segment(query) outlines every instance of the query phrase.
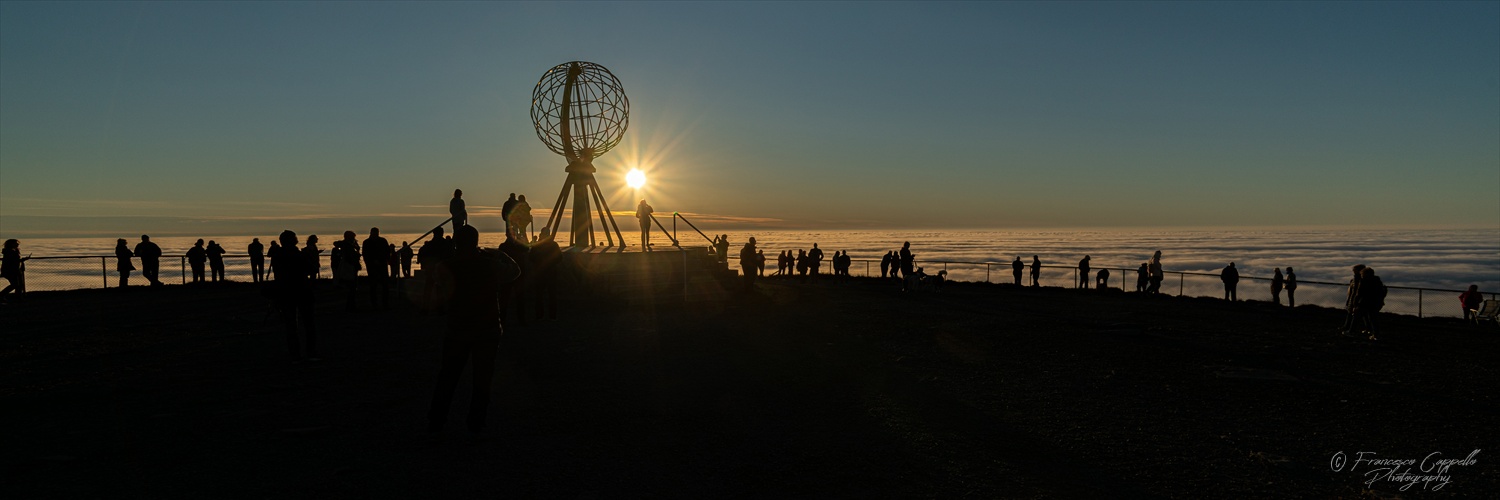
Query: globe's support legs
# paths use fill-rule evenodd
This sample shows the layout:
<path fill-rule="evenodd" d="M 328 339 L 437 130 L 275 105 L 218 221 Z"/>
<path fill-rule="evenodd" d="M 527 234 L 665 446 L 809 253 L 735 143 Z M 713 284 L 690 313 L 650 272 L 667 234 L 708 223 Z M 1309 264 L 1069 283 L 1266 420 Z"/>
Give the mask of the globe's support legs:
<path fill-rule="evenodd" d="M 567 204 L 570 189 L 574 192 L 569 241 L 572 246 L 593 246 L 596 242 L 593 232 L 593 225 L 590 219 L 590 199 L 598 206 L 601 228 L 611 248 L 617 240 L 622 248 L 625 241 L 598 185 L 592 174 L 575 172 L 569 174 L 546 226 L 556 239 L 560 236 L 558 231 L 563 221 L 562 210 Z M 614 232 L 613 237 L 609 233 L 611 228 Z"/>

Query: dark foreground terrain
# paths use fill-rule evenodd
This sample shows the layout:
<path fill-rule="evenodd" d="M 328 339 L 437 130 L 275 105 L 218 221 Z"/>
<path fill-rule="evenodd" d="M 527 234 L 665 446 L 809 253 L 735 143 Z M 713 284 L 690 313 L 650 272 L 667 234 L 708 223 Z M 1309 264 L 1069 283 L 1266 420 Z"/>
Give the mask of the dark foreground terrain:
<path fill-rule="evenodd" d="M 318 318 L 324 362 L 288 364 L 282 330 L 252 285 L 36 293 L 0 309 L 0 496 L 7 498 L 145 498 L 730 497 L 1447 497 L 1494 498 L 1500 488 L 1494 441 L 1500 430 L 1495 354 L 1500 351 L 1500 330 L 1475 330 L 1456 320 L 1385 317 L 1388 334 L 1376 342 L 1333 335 L 1343 312 L 1313 307 L 1286 309 L 1263 304 L 956 283 L 940 294 L 900 294 L 888 283 L 865 280 L 796 284 L 770 281 L 751 297 L 586 306 L 565 302 L 562 320 L 511 327 L 502 347 L 489 435 L 475 441 L 461 429 L 469 381 L 462 381 L 447 434 L 427 435 L 424 413 L 437 369 L 442 320 L 411 310 L 344 312 L 337 294 L 323 291 Z M 1419 483 L 1400 492 L 1401 484 L 1364 475 L 1375 466 L 1353 463 L 1359 450 L 1383 459 L 1422 459 L 1433 452 L 1460 459 L 1478 448 L 1477 463 L 1451 467 L 1449 484 Z"/>

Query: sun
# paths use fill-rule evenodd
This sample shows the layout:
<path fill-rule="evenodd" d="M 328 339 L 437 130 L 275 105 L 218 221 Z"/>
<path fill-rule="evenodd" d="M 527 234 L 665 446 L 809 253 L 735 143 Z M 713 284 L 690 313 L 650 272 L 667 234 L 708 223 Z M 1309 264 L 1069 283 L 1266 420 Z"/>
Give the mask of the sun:
<path fill-rule="evenodd" d="M 634 189 L 640 189 L 646 184 L 646 177 L 644 172 L 639 169 L 631 169 L 626 176 L 626 181 L 629 186 Z"/>

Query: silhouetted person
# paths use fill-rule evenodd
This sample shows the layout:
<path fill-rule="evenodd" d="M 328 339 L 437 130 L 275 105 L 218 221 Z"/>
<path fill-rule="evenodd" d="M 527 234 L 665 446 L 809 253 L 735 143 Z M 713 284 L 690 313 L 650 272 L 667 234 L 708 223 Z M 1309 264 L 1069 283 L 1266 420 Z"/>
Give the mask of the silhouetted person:
<path fill-rule="evenodd" d="M 1014 282 L 1017 286 L 1022 286 L 1023 273 L 1025 265 L 1018 255 L 1011 264 L 1013 272 Z"/>
<path fill-rule="evenodd" d="M 373 308 L 389 309 L 389 277 L 388 272 L 389 242 L 379 235 L 379 229 L 372 226 L 369 237 L 363 241 L 363 255 L 366 272 L 370 283 L 369 289 L 371 306 Z"/>
<path fill-rule="evenodd" d="M 1231 262 L 1228 266 L 1221 271 L 1221 281 L 1223 282 L 1225 291 L 1225 300 L 1232 301 L 1237 301 L 1237 284 L 1240 278 L 1235 263 Z"/>
<path fill-rule="evenodd" d="M 727 253 L 730 247 L 729 239 L 727 234 L 721 234 L 715 241 L 715 250 L 720 263 L 727 263 Z"/>
<path fill-rule="evenodd" d="M 1160 292 L 1160 288 L 1164 278 L 1164 271 L 1160 261 L 1161 255 L 1161 251 L 1156 251 L 1149 263 L 1148 268 L 1148 272 L 1150 284 L 1147 292 L 1155 294 Z"/>
<path fill-rule="evenodd" d="M 192 271 L 192 283 L 200 283 L 204 281 L 205 277 L 205 271 L 204 269 L 207 258 L 207 253 L 204 247 L 204 240 L 198 239 L 193 247 L 185 254 L 190 267 Z"/>
<path fill-rule="evenodd" d="M 514 230 L 517 234 L 520 241 L 524 242 L 528 241 L 527 229 L 533 222 L 532 209 L 527 200 L 525 195 L 519 195 L 517 204 L 512 208 L 511 219 L 513 223 Z"/>
<path fill-rule="evenodd" d="M 1137 270 L 1136 292 L 1145 292 L 1148 288 L 1149 277 L 1148 264 L 1146 263 L 1142 263 Z"/>
<path fill-rule="evenodd" d="M 451 258 L 453 249 L 449 241 L 445 239 L 442 227 L 438 227 L 433 230 L 433 238 L 427 242 L 423 244 L 417 255 L 418 262 L 422 267 L 424 287 L 423 301 L 430 308 L 439 308 L 446 298 L 440 294 L 448 290 L 447 284 L 450 280 L 449 273 L 446 267 L 446 261 Z"/>
<path fill-rule="evenodd" d="M 465 365 L 472 363 L 472 392 L 467 424 L 469 431 L 478 434 L 484 429 L 497 349 L 503 330 L 500 318 L 500 303 L 504 286 L 514 281 L 521 274 L 518 266 L 501 252 L 481 252 L 478 248 L 479 231 L 470 226 L 461 226 L 455 229 L 455 249 L 453 257 L 445 264 L 452 269 L 453 293 L 448 303 L 449 315 L 447 330 L 443 343 L 441 367 L 439 371 L 429 412 L 429 431 L 440 432 L 445 425 L 453 394 Z"/>
<path fill-rule="evenodd" d="M 253 238 L 252 242 L 248 245 L 247 250 L 250 259 L 252 278 L 252 282 L 263 282 L 265 275 L 264 261 L 265 259 L 265 250 L 258 238 Z"/>
<path fill-rule="evenodd" d="M 1279 305 L 1281 303 L 1280 294 L 1284 286 L 1284 278 L 1279 268 L 1274 268 L 1274 274 L 1270 285 L 1274 303 Z"/>
<path fill-rule="evenodd" d="M 1110 275 L 1108 268 L 1102 268 L 1097 273 L 1096 289 L 1100 290 L 1104 290 L 1108 289 L 1108 282 Z"/>
<path fill-rule="evenodd" d="M 509 315 L 510 303 L 514 303 L 518 325 L 525 325 L 525 293 L 524 280 L 527 276 L 530 247 L 520 242 L 515 233 L 509 233 L 499 247 L 500 251 L 507 255 L 518 267 L 522 278 L 513 283 L 503 286 L 504 300 L 501 304 L 501 321 L 509 323 Z"/>
<path fill-rule="evenodd" d="M 0 277 L 4 277 L 7 281 L 7 286 L 0 293 L 0 297 L 15 291 L 19 295 L 24 295 L 26 291 L 23 262 L 31 257 L 22 257 L 19 252 L 19 242 L 15 239 L 7 239 L 3 245 L 3 250 L 0 250 Z"/>
<path fill-rule="evenodd" d="M 453 197 L 450 201 L 449 210 L 453 225 L 455 228 L 467 225 L 467 214 L 465 202 L 462 198 L 462 193 L 461 189 L 455 189 Z"/>
<path fill-rule="evenodd" d="M 154 286 L 163 284 L 158 280 L 159 272 L 159 260 L 162 255 L 162 252 L 159 246 L 149 240 L 149 235 L 141 235 L 141 242 L 137 244 L 134 250 L 135 256 L 141 259 L 142 264 L 141 269 L 141 274 L 150 284 Z"/>
<path fill-rule="evenodd" d="M 133 254 L 127 246 L 127 241 L 123 238 L 118 238 L 115 250 L 115 254 L 117 261 L 117 271 L 119 274 L 119 287 L 122 288 L 128 286 L 130 272 L 135 269 L 132 260 Z"/>
<path fill-rule="evenodd" d="M 1379 329 L 1377 325 L 1376 317 L 1383 307 L 1387 291 L 1381 279 L 1374 274 L 1373 268 L 1365 267 L 1361 273 L 1361 279 L 1356 295 L 1356 307 L 1355 312 L 1364 333 L 1368 335 L 1369 340 L 1378 340 Z"/>
<path fill-rule="evenodd" d="M 756 255 L 756 241 L 754 237 L 750 237 L 747 242 L 742 248 L 739 255 L 744 284 L 744 290 L 748 292 L 754 289 L 754 282 L 757 276 L 756 269 L 758 259 Z"/>
<path fill-rule="evenodd" d="M 550 319 L 557 319 L 557 299 L 556 284 L 558 273 L 558 268 L 561 264 L 562 253 L 560 247 L 551 236 L 550 230 L 543 228 L 539 234 L 537 242 L 532 246 L 529 255 L 533 268 L 533 278 L 531 282 L 533 289 L 532 295 L 536 303 L 536 319 L 542 319 L 545 306 Z"/>
<path fill-rule="evenodd" d="M 404 278 L 410 278 L 413 258 L 415 253 L 408 242 L 403 241 L 403 243 L 399 251 L 401 276 Z"/>
<path fill-rule="evenodd" d="M 1352 267 L 1353 276 L 1348 285 L 1346 299 L 1346 317 L 1345 321 L 1338 330 L 1340 334 L 1347 335 L 1352 334 L 1357 325 L 1355 309 L 1356 310 L 1358 291 L 1362 277 L 1362 273 L 1366 266 L 1361 263 Z"/>
<path fill-rule="evenodd" d="M 1288 297 L 1288 303 L 1289 307 L 1295 307 L 1295 302 L 1294 293 L 1297 286 L 1297 281 L 1292 267 L 1287 267 L 1286 270 L 1285 283 L 1284 287 Z"/>
<path fill-rule="evenodd" d="M 1030 275 L 1032 287 L 1039 287 L 1039 280 L 1041 265 L 1038 255 L 1033 255 L 1033 260 L 1031 264 Z"/>
<path fill-rule="evenodd" d="M 272 287 L 272 293 L 278 305 L 287 333 L 286 343 L 291 360 L 295 362 L 305 359 L 318 362 L 315 339 L 315 320 L 314 311 L 315 299 L 309 275 L 309 266 L 305 254 L 297 249 L 297 235 L 287 229 L 279 235 L 280 246 L 273 245 L 271 253 L 274 281 Z M 299 347 L 297 325 L 299 318 L 304 331 L 305 353 Z"/>
<path fill-rule="evenodd" d="M 304 260 L 308 273 L 308 279 L 314 280 L 320 277 L 321 269 L 321 260 L 319 256 L 322 250 L 317 247 L 318 239 L 316 235 L 309 235 L 306 241 L 306 244 L 302 250 Z"/>
<path fill-rule="evenodd" d="M 891 251 L 887 251 L 883 256 L 880 265 L 881 278 L 888 276 L 893 256 Z"/>
<path fill-rule="evenodd" d="M 766 258 L 762 250 L 758 249 L 756 255 L 756 260 L 755 258 L 757 275 L 759 277 L 763 277 L 764 273 Z"/>
<path fill-rule="evenodd" d="M 275 253 L 279 247 L 279 242 L 276 240 L 272 240 L 270 247 L 267 251 L 267 256 Z M 270 264 L 267 269 L 267 279 L 270 279 L 274 272 L 274 264 Z"/>
<path fill-rule="evenodd" d="M 1078 287 L 1081 288 L 1087 289 L 1090 276 L 1090 256 L 1086 255 L 1083 259 L 1081 259 L 1078 266 L 1079 272 L 1079 278 Z"/>
<path fill-rule="evenodd" d="M 506 224 L 508 234 L 513 232 L 514 229 L 511 223 L 513 212 L 519 202 L 516 193 L 510 193 L 508 199 L 503 203 L 501 217 Z"/>
<path fill-rule="evenodd" d="M 815 276 L 819 273 L 819 269 L 824 256 L 823 251 L 819 248 L 817 243 L 814 243 L 812 249 L 808 251 L 808 258 L 809 274 Z"/>
<path fill-rule="evenodd" d="M 400 277 L 400 256 L 397 248 L 393 243 L 388 246 L 388 263 L 390 279 L 394 280 Z"/>
<path fill-rule="evenodd" d="M 1465 292 L 1461 293 L 1459 297 L 1464 319 L 1468 321 L 1474 320 L 1474 316 L 1481 307 L 1484 301 L 1483 294 L 1479 293 L 1477 285 L 1471 284 Z"/>
<path fill-rule="evenodd" d="M 806 276 L 808 269 L 808 259 L 805 250 L 799 249 L 795 262 L 796 270 L 799 276 Z"/>
<path fill-rule="evenodd" d="M 358 274 L 361 267 L 360 246 L 353 231 L 345 231 L 341 240 L 334 243 L 331 255 L 331 266 L 336 280 L 339 287 L 344 288 L 346 299 L 346 310 L 352 311 L 356 310 L 356 293 L 358 281 Z"/>
<path fill-rule="evenodd" d="M 901 274 L 903 286 L 903 290 L 906 290 L 907 276 L 915 272 L 914 263 L 914 255 L 910 250 L 910 242 L 907 240 L 897 254 L 898 263 Z"/>
<path fill-rule="evenodd" d="M 211 273 L 211 280 L 216 283 L 225 279 L 224 274 L 225 268 L 223 257 L 226 252 L 223 248 L 214 241 L 210 240 L 206 248 L 205 252 L 207 256 L 209 268 Z"/>
<path fill-rule="evenodd" d="M 639 203 L 636 209 L 636 214 L 641 232 L 641 245 L 645 251 L 649 251 L 651 245 L 649 240 L 651 219 L 654 210 L 643 198 Z"/>

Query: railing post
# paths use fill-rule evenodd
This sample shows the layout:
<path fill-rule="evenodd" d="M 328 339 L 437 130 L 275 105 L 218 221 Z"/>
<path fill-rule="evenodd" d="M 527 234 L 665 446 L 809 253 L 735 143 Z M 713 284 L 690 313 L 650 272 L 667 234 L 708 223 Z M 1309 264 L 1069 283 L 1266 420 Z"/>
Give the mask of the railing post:
<path fill-rule="evenodd" d="M 185 260 L 185 256 L 180 256 L 180 274 L 181 284 L 185 284 L 186 282 Z"/>
<path fill-rule="evenodd" d="M 869 277 L 870 267 L 870 261 L 866 260 L 866 270 L 865 277 Z"/>
<path fill-rule="evenodd" d="M 991 281 L 991 265 L 988 263 L 986 263 L 986 283 L 990 283 Z"/>
<path fill-rule="evenodd" d="M 1179 297 L 1183 295 L 1185 277 L 1184 273 L 1179 272 Z"/>
<path fill-rule="evenodd" d="M 100 256 L 101 264 L 101 273 L 103 288 L 108 288 L 107 281 L 107 268 L 106 257 Z"/>
<path fill-rule="evenodd" d="M 1423 290 L 1419 288 L 1418 290 L 1419 294 L 1419 318 L 1423 318 L 1423 310 L 1422 306 Z"/>

